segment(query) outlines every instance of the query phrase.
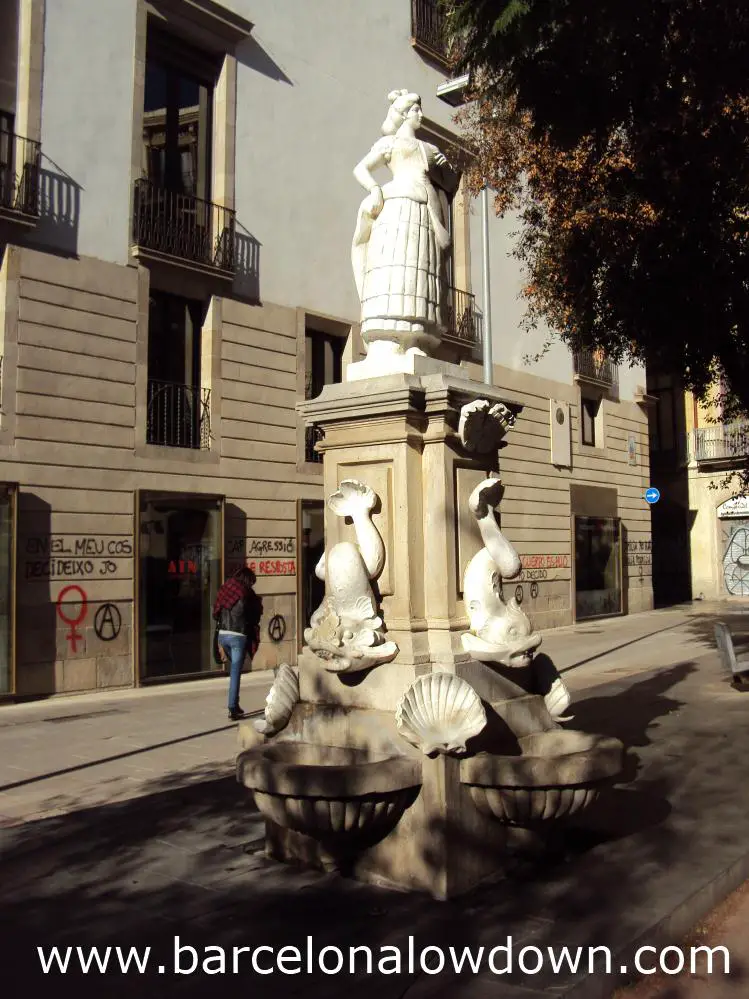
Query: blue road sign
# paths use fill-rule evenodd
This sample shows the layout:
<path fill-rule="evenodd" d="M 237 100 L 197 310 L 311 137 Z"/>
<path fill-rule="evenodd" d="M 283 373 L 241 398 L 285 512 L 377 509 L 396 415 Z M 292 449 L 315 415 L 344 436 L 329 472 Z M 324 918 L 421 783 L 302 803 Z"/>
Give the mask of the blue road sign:
<path fill-rule="evenodd" d="M 647 503 L 651 505 L 657 503 L 660 498 L 660 492 L 656 487 L 651 487 L 647 489 L 645 495 L 645 499 Z"/>

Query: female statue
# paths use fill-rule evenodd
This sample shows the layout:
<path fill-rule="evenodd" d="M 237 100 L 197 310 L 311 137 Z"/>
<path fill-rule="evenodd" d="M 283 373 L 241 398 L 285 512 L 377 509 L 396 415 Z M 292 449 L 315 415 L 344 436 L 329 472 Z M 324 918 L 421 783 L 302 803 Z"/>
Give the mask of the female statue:
<path fill-rule="evenodd" d="M 353 269 L 361 303 L 362 336 L 368 347 L 375 341 L 390 342 L 386 350 L 394 352 L 412 351 L 422 353 L 437 346 L 444 330 L 444 302 L 446 290 L 443 265 L 450 243 L 447 196 L 432 185 L 429 169 L 448 165 L 445 156 L 434 146 L 415 138 L 423 117 L 420 96 L 402 89 L 389 94 L 390 108 L 382 129 L 384 135 L 354 169 L 354 177 L 369 193 L 360 206 L 352 248 Z M 372 170 L 387 165 L 394 178 L 381 188 L 372 175 Z"/>

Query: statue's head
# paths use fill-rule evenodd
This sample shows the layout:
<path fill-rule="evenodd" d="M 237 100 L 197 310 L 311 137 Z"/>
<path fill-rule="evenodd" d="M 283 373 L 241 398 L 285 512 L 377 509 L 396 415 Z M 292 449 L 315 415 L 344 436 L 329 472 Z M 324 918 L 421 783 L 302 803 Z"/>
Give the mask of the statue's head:
<path fill-rule="evenodd" d="M 388 96 L 391 105 L 381 131 L 386 135 L 394 135 L 405 121 L 413 118 L 416 129 L 420 126 L 423 115 L 420 96 L 405 89 L 392 91 Z"/>
<path fill-rule="evenodd" d="M 508 667 L 525 667 L 531 664 L 535 651 L 542 642 L 541 635 L 533 630 L 529 619 L 513 596 L 506 605 L 506 614 L 493 616 L 477 634 L 481 639 L 496 646 L 494 660 Z"/>

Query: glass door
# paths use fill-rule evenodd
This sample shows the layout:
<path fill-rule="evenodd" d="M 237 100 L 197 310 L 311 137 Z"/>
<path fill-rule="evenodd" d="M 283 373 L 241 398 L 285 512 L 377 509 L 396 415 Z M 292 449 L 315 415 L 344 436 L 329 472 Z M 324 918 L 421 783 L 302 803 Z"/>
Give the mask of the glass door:
<path fill-rule="evenodd" d="M 142 680 L 153 680 L 215 672 L 211 649 L 213 631 L 212 608 L 222 576 L 223 530 L 223 498 L 196 495 L 141 492 L 138 501 L 139 533 L 139 581 L 138 585 L 139 671 Z"/>
<path fill-rule="evenodd" d="M 584 620 L 595 617 L 610 616 L 622 613 L 621 524 L 619 518 L 602 518 L 574 516 L 575 548 L 575 582 L 576 620 Z"/>
<path fill-rule="evenodd" d="M 13 693 L 15 685 L 15 564 L 16 552 L 17 488 L 16 484 L 0 483 L 0 695 Z"/>

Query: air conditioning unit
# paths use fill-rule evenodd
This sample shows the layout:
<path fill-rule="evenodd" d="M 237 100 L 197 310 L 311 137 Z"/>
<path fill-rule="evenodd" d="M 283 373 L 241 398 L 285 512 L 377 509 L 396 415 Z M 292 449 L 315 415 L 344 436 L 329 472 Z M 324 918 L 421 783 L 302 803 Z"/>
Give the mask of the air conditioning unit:
<path fill-rule="evenodd" d="M 570 422 L 570 408 L 569 403 L 550 399 L 550 423 L 551 463 L 556 466 L 565 467 L 572 467 L 572 456 Z"/>

